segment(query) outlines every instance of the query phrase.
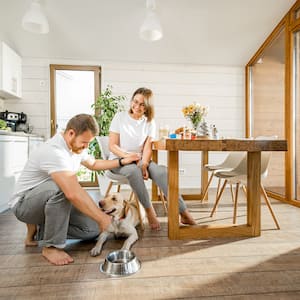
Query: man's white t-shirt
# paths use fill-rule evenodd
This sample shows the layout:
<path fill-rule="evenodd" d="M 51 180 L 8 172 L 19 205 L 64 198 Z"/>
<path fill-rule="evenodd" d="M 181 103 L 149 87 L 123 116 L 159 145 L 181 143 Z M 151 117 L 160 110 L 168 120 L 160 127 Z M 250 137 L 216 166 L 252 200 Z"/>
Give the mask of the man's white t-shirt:
<path fill-rule="evenodd" d="M 33 151 L 30 156 L 15 186 L 13 195 L 8 204 L 12 208 L 19 200 L 21 194 L 35 187 L 51 178 L 51 174 L 55 172 L 68 171 L 74 172 L 74 175 L 79 170 L 81 162 L 90 160 L 93 164 L 94 158 L 88 154 L 87 149 L 86 149 L 79 154 L 72 153 L 68 147 L 61 133 L 58 133 L 50 139 Z"/>
<path fill-rule="evenodd" d="M 116 114 L 113 119 L 110 126 L 110 132 L 118 133 L 120 140 L 120 147 L 128 152 L 142 153 L 143 146 L 146 139 L 149 137 L 155 138 L 156 132 L 156 127 L 154 119 L 147 123 L 147 117 L 145 116 L 138 120 L 132 118 L 127 111 L 123 111 Z M 110 153 L 109 159 L 113 159 L 117 158 L 116 154 Z"/>

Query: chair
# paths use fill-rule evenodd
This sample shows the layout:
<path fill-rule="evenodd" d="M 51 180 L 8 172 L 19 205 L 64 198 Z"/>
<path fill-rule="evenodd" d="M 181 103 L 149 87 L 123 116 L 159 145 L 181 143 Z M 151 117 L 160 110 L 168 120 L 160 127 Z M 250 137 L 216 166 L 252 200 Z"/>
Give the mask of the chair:
<path fill-rule="evenodd" d="M 226 170 L 228 171 L 236 167 L 243 158 L 245 157 L 246 153 L 244 152 L 229 152 L 229 153 L 225 159 L 222 163 L 216 165 L 212 164 L 207 164 L 203 167 L 209 172 L 211 172 L 208 182 L 204 190 L 203 196 L 202 197 L 201 202 L 203 202 L 207 195 L 209 187 L 216 171 L 222 170 Z M 217 198 L 219 193 L 221 182 L 221 178 L 219 178 L 218 183 L 216 195 L 216 200 Z M 231 187 L 232 199 L 234 199 L 232 184 Z"/>
<path fill-rule="evenodd" d="M 224 179 L 224 183 L 216 200 L 210 216 L 213 216 L 223 193 L 227 183 L 236 184 L 236 191 L 234 199 L 234 204 L 233 223 L 236 224 L 236 220 L 238 197 L 238 193 L 240 185 L 246 188 L 247 180 L 247 157 L 245 156 L 238 165 L 230 170 L 221 170 L 215 171 L 214 175 L 220 179 Z M 266 178 L 268 173 L 268 167 L 271 157 L 271 152 L 261 152 L 261 179 Z M 270 202 L 262 183 L 260 185 L 260 189 L 273 219 L 278 230 L 280 227 L 273 210 L 271 206 Z M 255 139 L 273 139 L 278 137 L 258 137 Z"/>

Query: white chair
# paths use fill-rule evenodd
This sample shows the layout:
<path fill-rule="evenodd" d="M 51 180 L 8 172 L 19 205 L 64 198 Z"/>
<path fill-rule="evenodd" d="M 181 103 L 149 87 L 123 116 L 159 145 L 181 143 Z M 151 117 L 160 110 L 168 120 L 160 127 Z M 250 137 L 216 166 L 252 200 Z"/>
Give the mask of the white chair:
<path fill-rule="evenodd" d="M 231 170 L 220 170 L 215 172 L 213 175 L 221 179 L 224 179 L 224 183 L 216 200 L 210 216 L 213 216 L 223 193 L 227 183 L 236 184 L 236 191 L 234 200 L 234 204 L 233 223 L 236 223 L 236 219 L 238 198 L 238 193 L 240 185 L 246 188 L 247 182 L 247 157 L 245 156 L 236 167 Z M 271 152 L 266 152 L 262 151 L 261 154 L 261 180 L 267 177 L 268 171 L 268 167 L 271 157 Z M 280 229 L 280 227 L 273 210 L 271 206 L 270 201 L 261 182 L 260 187 L 263 196 L 265 201 L 271 214 L 277 228 Z M 278 137 L 258 137 L 255 139 L 274 139 Z"/>
<path fill-rule="evenodd" d="M 127 179 L 124 175 L 115 174 L 109 170 L 105 170 L 104 173 L 106 177 L 110 180 L 108 187 L 105 193 L 105 197 L 108 195 L 114 185 L 117 186 L 117 192 L 120 192 L 120 189 L 121 185 L 125 184 L 129 184 Z M 109 159 L 109 153 L 110 155 L 109 146 L 109 137 L 107 136 L 98 136 L 96 137 L 101 153 L 102 159 L 107 160 Z"/>
<path fill-rule="evenodd" d="M 201 202 L 203 202 L 207 195 L 208 191 L 209 188 L 213 178 L 216 171 L 224 170 L 229 171 L 236 167 L 240 162 L 246 155 L 246 153 L 244 152 L 229 152 L 229 153 L 223 162 L 219 164 L 213 165 L 215 164 L 207 164 L 203 167 L 209 172 L 211 172 L 208 182 L 204 190 Z M 217 199 L 220 189 L 221 182 L 221 178 L 219 178 L 218 183 L 216 195 L 216 199 Z M 234 199 L 232 185 L 229 187 L 231 187 L 232 199 Z"/>

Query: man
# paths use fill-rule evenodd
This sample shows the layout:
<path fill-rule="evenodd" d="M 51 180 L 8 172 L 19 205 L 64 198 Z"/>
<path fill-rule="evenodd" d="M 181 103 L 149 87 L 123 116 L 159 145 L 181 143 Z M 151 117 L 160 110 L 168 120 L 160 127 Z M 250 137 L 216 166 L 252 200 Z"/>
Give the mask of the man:
<path fill-rule="evenodd" d="M 36 225 L 38 225 L 37 239 L 43 247 L 42 254 L 49 262 L 55 265 L 64 265 L 73 262 L 73 258 L 63 250 L 67 238 L 90 239 L 97 237 L 101 231 L 105 230 L 111 225 L 111 218 L 103 212 L 97 206 L 89 195 L 79 184 L 76 174 L 81 164 L 92 170 L 112 169 L 140 159 L 136 154 L 117 160 L 96 160 L 87 153 L 88 145 L 99 132 L 98 125 L 92 116 L 85 114 L 79 114 L 69 120 L 65 131 L 57 134 L 34 151 L 30 156 L 16 184 L 14 194 L 9 203 L 12 210 L 20 221 L 27 223 L 28 231 L 25 242 L 27 246 L 37 243 L 32 239 L 36 233 Z"/>

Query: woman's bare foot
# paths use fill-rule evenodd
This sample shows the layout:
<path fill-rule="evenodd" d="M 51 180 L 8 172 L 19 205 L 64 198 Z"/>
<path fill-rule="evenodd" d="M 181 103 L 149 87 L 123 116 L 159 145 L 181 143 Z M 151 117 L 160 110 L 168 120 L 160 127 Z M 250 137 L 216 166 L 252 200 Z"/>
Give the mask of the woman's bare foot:
<path fill-rule="evenodd" d="M 42 251 L 42 255 L 51 263 L 55 265 L 65 265 L 74 262 L 73 258 L 64 251 L 61 249 L 60 249 L 53 247 L 44 247 Z"/>
<path fill-rule="evenodd" d="M 196 222 L 188 210 L 186 210 L 180 214 L 181 218 L 180 220 L 182 224 L 190 225 L 194 225 L 198 224 Z"/>
<path fill-rule="evenodd" d="M 27 226 L 27 233 L 25 241 L 25 246 L 28 247 L 33 247 L 38 245 L 38 243 L 34 238 L 37 231 L 37 227 L 36 224 L 26 224 Z"/>
<path fill-rule="evenodd" d="M 159 220 L 158 220 L 155 212 L 153 207 L 152 207 L 145 209 L 146 211 L 148 222 L 151 229 L 154 230 L 158 231 L 162 228 L 160 228 L 160 224 Z"/>

